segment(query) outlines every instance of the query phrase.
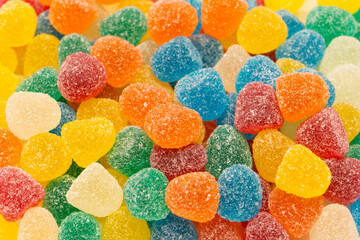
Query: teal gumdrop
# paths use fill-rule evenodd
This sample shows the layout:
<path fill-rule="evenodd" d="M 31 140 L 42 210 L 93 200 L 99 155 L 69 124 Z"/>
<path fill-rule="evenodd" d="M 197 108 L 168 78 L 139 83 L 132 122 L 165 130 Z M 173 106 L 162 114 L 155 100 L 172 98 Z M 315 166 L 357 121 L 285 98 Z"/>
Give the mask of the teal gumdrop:
<path fill-rule="evenodd" d="M 88 39 L 82 35 L 75 33 L 73 33 L 62 38 L 58 46 L 58 64 L 59 68 L 66 57 L 74 53 L 78 52 L 82 52 L 88 54 L 90 54 L 92 45 Z"/>

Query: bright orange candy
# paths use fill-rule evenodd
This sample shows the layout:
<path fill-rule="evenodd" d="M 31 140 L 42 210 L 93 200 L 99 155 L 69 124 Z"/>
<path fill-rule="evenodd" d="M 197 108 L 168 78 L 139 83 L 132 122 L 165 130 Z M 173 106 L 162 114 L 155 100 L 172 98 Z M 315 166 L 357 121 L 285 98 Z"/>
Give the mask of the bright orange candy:
<path fill-rule="evenodd" d="M 287 232 L 295 237 L 300 238 L 307 234 L 320 216 L 324 205 L 324 201 L 322 196 L 311 198 L 304 198 L 289 194 L 283 191 L 276 187 L 271 193 L 269 199 L 269 206 L 270 212 L 281 224 L 285 228 Z"/>
<path fill-rule="evenodd" d="M 142 63 L 142 55 L 139 49 L 125 40 L 118 37 L 112 36 L 105 36 L 100 38 L 96 41 L 92 47 L 91 51 L 91 55 L 93 56 L 103 63 L 106 69 L 107 79 L 107 83 L 116 88 L 122 87 L 126 85 L 131 82 L 139 71 Z"/>
<path fill-rule="evenodd" d="M 245 15 L 247 11 L 248 7 L 248 3 L 244 0 L 229 0 L 225 1 L 213 0 L 204 0 L 202 7 L 201 21 L 203 29 L 205 33 L 219 39 L 223 39 L 229 37 L 236 31 Z"/>
<path fill-rule="evenodd" d="M 164 104 L 171 103 L 171 96 L 167 91 L 148 84 L 142 83 L 137 83 L 129 86 L 124 89 L 120 97 L 120 109 L 123 114 L 132 124 L 143 128 L 144 123 L 146 115 L 152 108 L 160 104 Z"/>
<path fill-rule="evenodd" d="M 9 166 L 7 165 L 15 166 L 18 161 L 20 157 L 22 148 L 22 144 L 21 140 L 8 130 L 6 129 L 0 128 L 0 168 L 2 167 Z"/>
<path fill-rule="evenodd" d="M 310 73 L 290 73 L 281 75 L 276 81 L 276 95 L 280 109 L 285 120 L 289 122 L 296 122 L 305 118 L 313 115 L 318 112 L 326 106 L 329 95 L 328 87 L 325 81 L 318 75 Z"/>
<path fill-rule="evenodd" d="M 172 213 L 183 218 L 198 222 L 207 222 L 214 218 L 217 210 L 220 196 L 218 186 L 215 177 L 206 172 L 195 172 L 179 176 L 171 181 L 170 182 L 166 189 L 165 196 L 166 203 Z"/>
<path fill-rule="evenodd" d="M 184 36 L 189 37 L 194 31 L 198 23 L 198 19 L 197 14 L 195 9 L 192 5 L 187 2 L 180 0 L 160 0 L 150 7 L 148 17 L 148 29 L 152 38 L 156 43 L 161 44 L 165 43 L 174 38 L 180 36 Z"/>

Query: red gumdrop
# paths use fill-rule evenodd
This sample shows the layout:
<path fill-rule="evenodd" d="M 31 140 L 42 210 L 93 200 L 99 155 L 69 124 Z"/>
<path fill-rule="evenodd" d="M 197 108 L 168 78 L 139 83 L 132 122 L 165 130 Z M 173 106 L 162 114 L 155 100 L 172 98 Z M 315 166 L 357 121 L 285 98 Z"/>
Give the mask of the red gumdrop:
<path fill-rule="evenodd" d="M 38 0 L 21 0 L 28 3 L 34 8 L 34 9 L 37 15 L 38 15 L 43 12 L 49 9 L 49 7 L 47 6 L 42 5 Z M 10 0 L 0 0 L 0 7 L 4 4 L 9 1 L 12 1 Z"/>
<path fill-rule="evenodd" d="M 259 82 L 253 82 L 248 84 L 243 88 L 241 90 L 237 98 L 236 105 L 234 124 L 237 129 L 241 132 L 251 134 L 256 134 L 262 130 L 269 129 L 278 129 L 283 125 L 284 120 L 281 114 L 280 109 L 277 102 L 275 91 L 272 87 L 266 84 Z"/>
<path fill-rule="evenodd" d="M 360 196 L 360 161 L 356 159 L 347 157 L 340 158 L 330 158 L 324 160 L 326 164 L 329 168 L 331 172 L 332 176 L 330 185 L 324 195 L 325 198 L 333 202 L 344 205 L 349 205 L 355 202 Z"/>
<path fill-rule="evenodd" d="M 257 6 L 265 6 L 264 0 L 257 0 L 256 3 L 257 1 Z"/>
<path fill-rule="evenodd" d="M 25 212 L 30 208 L 35 206 L 41 202 L 43 198 L 45 193 L 43 187 L 34 179 L 31 176 L 21 169 L 16 167 L 7 166 L 7 167 L 0 168 L 0 213 L 6 221 L 10 221 L 13 222 L 21 219 Z"/>
<path fill-rule="evenodd" d="M 262 205 L 260 211 L 264 211 L 269 212 L 269 207 L 268 205 L 269 197 L 271 193 L 271 188 L 270 183 L 265 180 L 260 176 L 259 177 L 260 181 L 263 192 Z"/>
<path fill-rule="evenodd" d="M 296 134 L 296 142 L 308 148 L 317 155 L 322 158 L 341 157 L 345 155 L 348 152 L 349 146 L 347 135 L 343 124 L 340 117 L 334 108 L 329 107 L 322 110 L 305 121 L 298 127 Z"/>
<path fill-rule="evenodd" d="M 170 149 L 162 148 L 158 145 L 154 145 L 150 157 L 150 166 L 159 170 L 165 174 L 169 181 L 181 175 L 192 172 L 200 172 L 205 166 L 207 162 L 207 156 L 205 148 L 201 145 L 193 143 L 189 145 L 181 148 L 174 149 Z"/>
<path fill-rule="evenodd" d="M 70 55 L 66 57 L 60 68 L 57 81 L 59 90 L 62 96 L 67 100 L 73 102 L 81 102 L 87 100 L 96 96 L 101 93 L 106 85 L 106 71 L 104 65 L 98 60 L 94 57 L 82 52 L 78 52 Z"/>
<path fill-rule="evenodd" d="M 245 239 L 248 240 L 265 240 L 263 239 L 270 240 L 290 240 L 290 238 L 286 231 L 283 227 L 270 213 L 266 212 L 260 212 L 259 214 L 250 221 L 249 222 L 246 228 L 245 235 Z"/>

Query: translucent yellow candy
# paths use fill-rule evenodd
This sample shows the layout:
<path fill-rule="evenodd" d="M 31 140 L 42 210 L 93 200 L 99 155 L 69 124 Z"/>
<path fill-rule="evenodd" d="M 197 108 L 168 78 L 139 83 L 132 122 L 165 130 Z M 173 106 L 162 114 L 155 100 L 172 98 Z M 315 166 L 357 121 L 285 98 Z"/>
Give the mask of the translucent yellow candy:
<path fill-rule="evenodd" d="M 332 106 L 336 110 L 340 117 L 344 125 L 348 138 L 349 143 L 357 136 L 360 131 L 360 113 L 359 109 L 350 104 L 344 103 L 338 103 Z"/>
<path fill-rule="evenodd" d="M 206 129 L 203 123 L 202 126 L 201 131 L 199 136 L 194 142 L 194 143 L 201 144 L 202 144 L 205 137 L 206 131 Z"/>
<path fill-rule="evenodd" d="M 69 153 L 63 140 L 58 136 L 54 134 L 48 133 L 41 133 L 30 138 L 26 143 L 23 148 L 21 155 L 21 164 L 22 168 L 34 178 L 39 181 L 48 181 L 56 178 L 64 174 L 69 168 L 72 162 L 72 159 Z"/>
<path fill-rule="evenodd" d="M 126 7 L 133 6 L 139 8 L 144 14 L 148 14 L 150 8 L 153 4 L 154 3 L 150 0 L 123 0 L 118 4 L 117 9 L 120 9 Z"/>
<path fill-rule="evenodd" d="M 114 169 L 110 168 L 109 168 L 107 169 L 106 169 L 117 181 L 121 187 L 122 188 L 123 188 L 125 184 L 129 177 L 128 177 L 125 175 L 119 172 Z"/>
<path fill-rule="evenodd" d="M 99 23 L 109 16 L 109 14 L 106 10 L 102 5 L 96 4 L 97 6 L 98 12 L 98 16 L 92 23 L 89 27 L 82 35 L 91 40 L 97 39 L 101 37 L 99 30 Z"/>
<path fill-rule="evenodd" d="M 40 69 L 46 67 L 50 67 L 58 69 L 58 54 L 57 47 L 58 49 L 59 40 L 55 36 L 47 34 L 41 34 L 34 37 L 28 45 L 25 53 L 24 66 L 24 76 L 27 77 L 31 75 Z"/>
<path fill-rule="evenodd" d="M 0 214 L 0 240 L 17 240 L 18 230 L 19 227 L 17 222 L 7 222 Z"/>
<path fill-rule="evenodd" d="M 240 25 L 237 35 L 237 39 L 239 44 L 248 52 L 254 54 L 260 54 L 270 52 L 274 50 L 280 46 L 286 40 L 287 34 L 287 27 L 285 23 L 280 16 L 270 9 L 263 7 L 255 7 L 246 13 L 246 14 Z"/>
<path fill-rule="evenodd" d="M 16 0 L 6 2 L 0 9 L 0 46 L 6 45 L 12 47 L 19 47 L 25 45 L 30 42 L 33 37 L 35 33 L 37 22 L 37 16 L 33 7 L 29 4 L 23 1 Z"/>
<path fill-rule="evenodd" d="M 280 132 L 289 138 L 293 140 L 295 140 L 296 136 L 296 133 L 297 129 L 301 123 L 305 121 L 307 119 L 304 119 L 297 122 L 290 122 L 284 121 L 283 125 L 280 129 Z"/>
<path fill-rule="evenodd" d="M 19 75 L 23 75 L 24 64 L 25 58 L 25 54 L 27 46 L 28 45 L 17 48 L 14 49 L 15 53 L 16 53 L 18 62 L 17 67 L 15 71 L 15 74 Z"/>
<path fill-rule="evenodd" d="M 8 126 L 6 120 L 6 115 L 5 110 L 7 102 L 5 101 L 0 101 L 0 128 L 3 128 L 8 129 Z"/>
<path fill-rule="evenodd" d="M 282 190 L 300 197 L 309 198 L 320 196 L 324 194 L 330 184 L 331 178 L 331 172 L 323 160 L 317 156 L 307 148 L 301 145 L 293 145 L 286 153 L 278 169 L 275 180 L 276 186 Z"/>
<path fill-rule="evenodd" d="M 7 101 L 7 100 L 14 92 L 16 87 L 19 83 L 19 80 L 15 74 L 11 72 L 8 68 L 0 64 L 0 101 Z"/>
<path fill-rule="evenodd" d="M 143 43 L 144 42 L 151 39 L 151 36 L 148 30 L 140 41 L 139 44 Z"/>
<path fill-rule="evenodd" d="M 29 209 L 24 215 L 20 223 L 19 227 L 18 240 L 58 240 L 58 226 L 54 218 L 50 212 L 46 209 L 41 207 L 35 207 Z"/>
<path fill-rule="evenodd" d="M 295 72 L 300 69 L 303 68 L 307 67 L 306 66 L 300 62 L 289 58 L 283 58 L 276 61 L 276 65 L 281 69 L 282 73 L 290 73 Z"/>
<path fill-rule="evenodd" d="M 61 135 L 70 151 L 70 153 L 77 165 L 84 168 L 93 163 L 97 161 L 109 151 L 112 147 L 115 142 L 116 136 L 116 132 L 114 126 L 112 122 L 106 118 L 93 118 L 91 119 L 77 120 L 65 124 L 62 128 Z"/>
<path fill-rule="evenodd" d="M 305 1 L 306 0 L 265 0 L 265 6 L 275 11 L 282 9 L 288 10 L 294 14 L 296 14 Z"/>
<path fill-rule="evenodd" d="M 16 69 L 18 63 L 17 56 L 15 52 L 12 48 L 5 46 L 0 46 L 0 64 L 1 64 L 6 67 L 12 72 L 14 72 Z"/>
<path fill-rule="evenodd" d="M 296 15 L 299 19 L 301 22 L 305 23 L 306 21 L 307 16 L 311 10 L 317 6 L 318 5 L 317 2 L 319 0 L 305 0 L 304 4 L 301 7 L 298 11 Z"/>
<path fill-rule="evenodd" d="M 105 223 L 102 229 L 102 240 L 118 240 L 120 235 L 122 240 L 146 240 L 150 239 L 150 231 L 145 220 L 141 220 L 136 218 L 131 215 L 126 206 L 123 206 L 120 208 L 106 219 Z"/>
<path fill-rule="evenodd" d="M 318 3 L 318 5 L 327 6 L 335 6 L 343 9 L 353 14 L 357 12 L 359 10 L 360 6 L 360 1 L 358 0 L 319 0 Z"/>
<path fill-rule="evenodd" d="M 138 45 L 137 44 L 137 48 L 141 51 L 143 57 L 143 61 L 142 64 L 145 65 L 150 65 L 150 60 L 152 56 L 155 52 L 160 46 L 151 39 L 150 39 L 143 42 Z"/>
<path fill-rule="evenodd" d="M 295 144 L 293 141 L 278 131 L 273 129 L 269 130 L 261 131 L 255 138 L 252 146 L 253 152 L 253 156 L 256 167 L 261 177 L 270 182 L 275 182 L 275 177 L 279 166 L 287 150 Z"/>
<path fill-rule="evenodd" d="M 237 32 L 233 32 L 235 33 L 233 34 L 229 37 L 222 39 L 218 40 L 220 41 L 222 45 L 224 50 L 227 51 L 230 47 L 231 46 L 237 44 Z"/>
<path fill-rule="evenodd" d="M 88 100 L 81 103 L 78 109 L 77 114 L 77 120 L 88 119 L 98 117 L 104 117 L 110 120 L 113 124 L 115 128 L 116 132 L 118 132 L 122 129 L 127 126 L 127 120 L 120 110 L 119 103 L 113 100 L 105 98 L 93 98 Z"/>

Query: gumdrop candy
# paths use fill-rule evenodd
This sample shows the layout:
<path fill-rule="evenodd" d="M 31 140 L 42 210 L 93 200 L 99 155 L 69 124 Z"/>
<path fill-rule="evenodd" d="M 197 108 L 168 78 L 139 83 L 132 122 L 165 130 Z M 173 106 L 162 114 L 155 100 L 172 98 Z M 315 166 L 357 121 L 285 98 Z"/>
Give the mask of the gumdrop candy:
<path fill-rule="evenodd" d="M 49 211 L 43 208 L 39 207 L 35 207 L 28 210 L 20 222 L 19 226 L 18 239 L 21 240 L 31 240 L 35 239 L 40 240 L 58 240 L 58 227 L 55 220 L 52 215 Z"/>
<path fill-rule="evenodd" d="M 286 152 L 277 172 L 275 180 L 276 186 L 287 193 L 293 194 L 300 197 L 309 198 L 320 196 L 325 193 L 330 184 L 331 176 L 330 170 L 322 160 L 307 148 L 301 145 L 294 145 Z"/>
<path fill-rule="evenodd" d="M 209 68 L 214 67 L 219 60 L 220 60 L 223 55 L 223 48 L 219 40 L 216 39 L 208 35 L 204 34 L 197 34 L 189 37 L 189 38 L 200 54 L 202 59 L 203 64 L 203 68 Z"/>
<path fill-rule="evenodd" d="M 50 133 L 57 134 L 55 135 L 61 136 L 61 130 L 63 125 L 69 122 L 77 120 L 76 119 L 76 113 L 70 106 L 65 103 L 61 102 L 57 102 L 58 106 L 59 105 L 61 112 L 61 117 L 60 122 L 55 128 L 50 131 Z"/>
<path fill-rule="evenodd" d="M 203 121 L 211 121 L 216 119 L 222 115 L 225 110 L 227 106 L 227 99 L 225 90 L 220 77 L 216 70 L 210 68 L 206 68 L 191 73 L 183 78 L 176 84 L 175 91 L 176 96 L 183 106 L 194 110 L 198 112 L 202 118 Z"/>
<path fill-rule="evenodd" d="M 217 126 L 226 124 L 232 126 L 234 126 L 234 121 L 236 104 L 237 94 L 235 93 L 229 93 L 228 95 L 227 93 L 228 103 L 227 107 L 222 115 L 216 120 L 217 124 Z"/>
<path fill-rule="evenodd" d="M 269 129 L 279 129 L 282 125 L 284 120 L 281 114 L 277 101 L 275 91 L 272 87 L 264 83 L 258 82 L 253 82 L 246 85 L 242 88 L 237 97 L 235 114 L 234 123 L 236 128 L 241 132 L 251 134 L 256 134 L 262 130 Z"/>
<path fill-rule="evenodd" d="M 349 209 L 356 224 L 358 232 L 359 232 L 360 228 L 360 209 L 359 202 L 360 204 L 360 199 L 357 200 L 357 201 L 349 206 Z"/>
<path fill-rule="evenodd" d="M 6 107 L 6 119 L 10 130 L 14 135 L 23 140 L 26 140 L 35 135 L 40 133 L 47 132 L 51 130 L 56 127 L 59 123 L 61 118 L 61 112 L 60 108 L 55 100 L 48 95 L 43 93 L 21 92 L 16 92 L 9 98 Z"/>
<path fill-rule="evenodd" d="M 43 33 L 52 35 L 56 37 L 57 39 L 61 40 L 64 36 L 64 34 L 58 32 L 51 24 L 49 18 L 49 10 L 43 12 L 37 16 L 37 23 L 36 27 L 35 36 L 39 35 Z"/>
<path fill-rule="evenodd" d="M 151 68 L 154 75 L 160 80 L 166 82 L 174 82 L 179 80 L 185 76 L 197 70 L 201 69 L 203 64 L 201 56 L 195 47 L 188 38 L 182 36 L 173 39 L 159 47 L 153 55 L 150 62 Z M 182 63 L 186 62 L 186 64 Z"/>
<path fill-rule="evenodd" d="M 360 113 L 359 109 L 350 104 L 344 103 L 338 103 L 333 106 L 333 107 L 339 115 L 343 124 L 344 124 L 345 129 L 348 139 L 349 143 L 350 142 L 359 134 L 360 130 Z"/>
<path fill-rule="evenodd" d="M 347 154 L 344 156 L 347 157 L 354 158 L 360 161 L 360 145 L 358 144 L 353 144 L 349 146 L 349 150 Z"/>
<path fill-rule="evenodd" d="M 296 14 L 305 1 L 305 0 L 266 0 L 262 2 L 264 2 L 265 6 L 275 11 L 280 9 L 284 9 L 289 11 L 293 13 L 294 14 Z"/>
<path fill-rule="evenodd" d="M 72 54 L 65 59 L 60 68 L 57 81 L 60 92 L 63 97 L 67 100 L 74 102 L 81 102 L 89 99 L 94 97 L 100 93 L 104 88 L 106 84 L 107 73 L 103 64 L 94 57 L 82 52 L 78 52 L 73 54 Z"/>
<path fill-rule="evenodd" d="M 109 16 L 110 13 L 112 13 L 112 10 L 111 12 L 107 11 L 104 5 L 101 5 L 97 3 L 96 6 L 97 6 L 98 14 L 97 18 L 93 21 L 89 27 L 82 33 L 86 38 L 92 41 L 93 44 L 95 40 L 101 37 L 99 26 L 102 21 Z"/>
<path fill-rule="evenodd" d="M 163 44 L 174 38 L 181 36 L 189 37 L 195 30 L 198 24 L 198 20 L 197 13 L 194 7 L 189 3 L 185 1 L 175 0 L 160 0 L 150 7 L 148 16 L 148 27 L 151 37 L 155 42 L 159 44 Z"/>
<path fill-rule="evenodd" d="M 198 222 L 207 222 L 214 218 L 219 202 L 219 189 L 214 176 L 206 172 L 195 172 L 182 175 L 170 181 L 170 182 L 166 189 L 166 193 L 165 197 L 166 203 L 172 213 L 183 218 Z"/>
<path fill-rule="evenodd" d="M 18 230 L 18 223 L 16 222 L 8 222 L 0 215 L 0 239 L 3 240 L 17 240 Z"/>
<path fill-rule="evenodd" d="M 150 65 L 150 61 L 152 56 L 155 52 L 160 46 L 160 45 L 156 43 L 151 39 L 148 40 L 143 42 L 136 46 L 140 51 L 143 57 L 143 65 Z"/>
<path fill-rule="evenodd" d="M 291 38 L 294 34 L 300 31 L 305 29 L 305 27 L 303 23 L 292 13 L 287 10 L 283 9 L 276 11 L 276 13 L 281 16 L 286 25 L 287 25 L 288 33 L 287 39 Z"/>
<path fill-rule="evenodd" d="M 249 222 L 246 228 L 245 234 L 246 236 L 246 240 L 260 240 L 264 239 L 269 240 L 290 240 L 290 237 L 284 228 L 270 213 L 265 212 L 261 212 L 250 221 Z"/>
<path fill-rule="evenodd" d="M 123 89 L 119 90 L 118 88 L 115 88 L 108 84 L 106 84 L 104 88 L 100 94 L 99 94 L 94 98 L 103 98 L 112 100 L 117 101 L 119 100 L 120 92 Z"/>
<path fill-rule="evenodd" d="M 0 101 L 0 128 L 8 129 L 8 126 L 6 121 L 6 117 L 5 110 L 7 102 L 5 101 Z"/>
<path fill-rule="evenodd" d="M 290 73 L 295 72 L 300 69 L 305 68 L 306 66 L 300 62 L 292 59 L 290 58 L 280 58 L 280 59 L 276 61 L 276 64 L 280 69 L 282 73 Z"/>
<path fill-rule="evenodd" d="M 84 168 L 98 160 L 108 152 L 109 152 L 115 142 L 116 136 L 116 132 L 114 127 L 111 121 L 105 118 L 93 118 L 91 119 L 77 120 L 65 124 L 62 128 L 61 135 L 65 142 L 71 154 L 73 159 L 79 166 Z"/>
<path fill-rule="evenodd" d="M 18 65 L 18 59 L 15 51 L 11 48 L 7 46 L 1 46 L 0 49 L 0 64 L 7 68 L 12 72 L 14 72 L 16 69 Z"/>
<path fill-rule="evenodd" d="M 6 129 L 0 128 L 0 168 L 3 167 L 10 165 L 11 166 L 15 166 L 20 158 L 21 153 L 22 149 L 22 143 L 20 139 L 16 137 L 13 133 Z"/>
<path fill-rule="evenodd" d="M 0 83 L 0 100 L 3 101 L 7 101 L 9 97 L 13 94 L 15 90 L 17 85 L 19 84 L 19 80 L 15 74 L 13 73 L 6 67 L 1 64 L 0 65 L 0 78 L 2 79 Z"/>
<path fill-rule="evenodd" d="M 202 2 L 202 0 L 183 0 L 191 4 L 195 9 L 196 10 L 198 19 L 198 23 L 193 33 L 193 35 L 195 34 L 199 34 L 200 30 L 202 29 L 201 18 Z"/>
<path fill-rule="evenodd" d="M 107 78 L 106 79 L 107 83 L 116 88 L 122 87 L 126 85 L 131 82 L 138 72 L 142 63 L 142 56 L 140 50 L 125 40 L 114 36 L 107 36 L 99 38 L 92 47 L 91 51 L 91 55 L 95 57 L 105 65 Z"/>
<path fill-rule="evenodd" d="M 360 2 L 357 0 L 354 1 L 350 0 L 339 0 L 341 1 L 335 0 L 319 0 L 318 3 L 319 5 L 328 6 L 336 6 L 345 10 L 353 14 L 354 14 L 359 10 L 360 6 Z"/>
<path fill-rule="evenodd" d="M 271 186 L 269 182 L 268 182 L 260 176 L 259 177 L 260 181 L 262 190 L 262 202 L 260 212 L 263 211 L 269 212 L 269 208 L 268 204 L 269 198 L 271 191 Z"/>
<path fill-rule="evenodd" d="M 116 211 L 121 205 L 123 198 L 123 193 L 121 188 L 116 180 L 103 166 L 98 163 L 92 163 L 74 180 L 66 195 L 68 203 L 82 211 L 98 217 L 105 217 Z"/>
<path fill-rule="evenodd" d="M 258 54 L 267 53 L 272 51 L 279 47 L 285 41 L 287 37 L 287 26 L 280 16 L 270 9 L 263 7 L 255 7 L 246 13 L 244 18 L 241 23 L 237 33 L 237 39 L 239 44 L 244 47 L 246 51 L 252 54 Z"/>
<path fill-rule="evenodd" d="M 99 225 L 95 218 L 85 213 L 81 212 L 76 212 L 68 216 L 62 223 L 59 229 L 59 233 L 58 238 L 60 240 L 76 240 L 80 239 L 97 240 L 101 240 L 101 234 Z"/>
<path fill-rule="evenodd" d="M 218 39 L 223 39 L 228 37 L 232 35 L 237 29 L 239 25 L 243 19 L 245 15 L 249 5 L 245 0 L 232 0 L 224 2 L 215 0 L 204 0 L 202 5 L 201 18 L 202 26 L 205 33 L 214 37 Z"/>
<path fill-rule="evenodd" d="M 84 168 L 78 166 L 75 161 L 73 161 L 70 167 L 66 173 L 67 174 L 71 176 L 78 177 L 84 169 Z"/>
<path fill-rule="evenodd" d="M 276 95 L 281 112 L 285 120 L 289 122 L 296 122 L 313 115 L 318 112 L 326 106 L 329 96 L 329 92 L 328 87 L 324 80 L 318 75 L 311 73 L 290 73 L 281 75 L 276 81 Z"/>
<path fill-rule="evenodd" d="M 239 92 L 246 85 L 252 82 L 261 82 L 269 85 L 275 89 L 275 84 L 276 80 L 282 73 L 280 69 L 269 57 L 260 55 L 249 58 L 245 63 L 238 73 L 236 80 L 236 91 Z"/>
<path fill-rule="evenodd" d="M 227 125 L 221 125 L 216 128 L 211 134 L 207 142 L 206 148 L 208 159 L 208 161 L 205 167 L 205 170 L 210 173 L 217 179 L 223 171 L 227 168 L 233 165 L 238 164 L 243 164 L 251 168 L 252 166 L 252 159 L 250 149 L 248 144 L 244 135 L 238 131 L 235 127 Z"/>
<path fill-rule="evenodd" d="M 154 1 L 148 0 L 136 0 L 138 1 L 128 0 L 121 1 L 119 2 L 118 0 L 99 0 L 105 2 L 106 1 L 116 1 L 117 3 L 117 9 L 120 9 L 125 7 L 132 6 L 139 8 L 143 13 L 147 15 L 149 12 L 150 7 L 154 4 Z"/>
<path fill-rule="evenodd" d="M 149 221 L 165 219 L 170 211 L 165 202 L 165 190 L 169 183 L 166 177 L 163 173 L 156 169 L 152 168 L 146 168 L 142 170 L 131 176 L 125 184 L 124 189 L 124 196 L 127 208 L 132 215 L 137 218 Z"/>

